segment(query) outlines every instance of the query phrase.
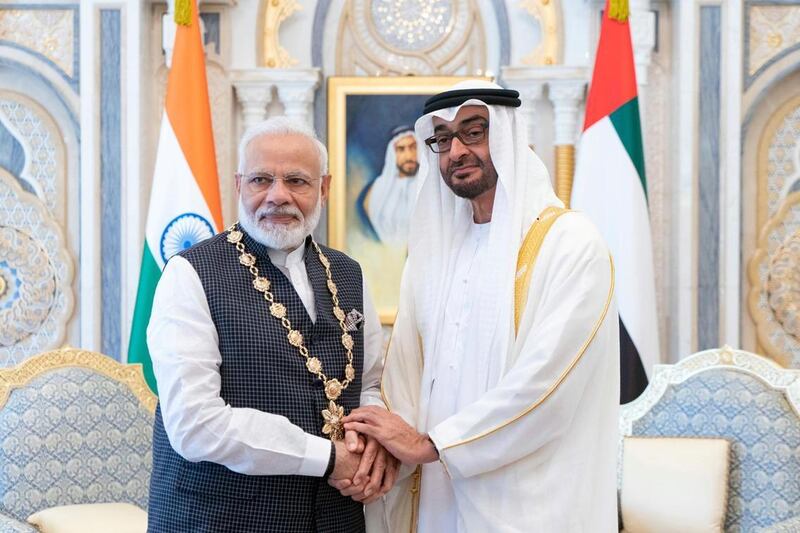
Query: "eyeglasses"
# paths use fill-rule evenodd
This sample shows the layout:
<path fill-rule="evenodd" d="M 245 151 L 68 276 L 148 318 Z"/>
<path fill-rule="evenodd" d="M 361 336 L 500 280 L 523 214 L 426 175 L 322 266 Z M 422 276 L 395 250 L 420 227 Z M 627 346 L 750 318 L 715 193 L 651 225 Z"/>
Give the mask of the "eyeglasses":
<path fill-rule="evenodd" d="M 314 188 L 314 184 L 321 178 L 311 178 L 302 174 L 290 174 L 282 177 L 273 175 L 266 173 L 256 173 L 247 175 L 240 175 L 243 185 L 252 193 L 261 193 L 270 189 L 278 181 L 282 181 L 284 186 L 293 194 L 309 194 Z"/>
<path fill-rule="evenodd" d="M 423 142 L 435 153 L 441 153 L 448 152 L 451 148 L 453 138 L 457 138 L 463 145 L 472 145 L 481 143 L 485 141 L 489 124 L 485 122 L 478 122 L 469 125 L 454 132 L 443 132 L 435 134 Z"/>

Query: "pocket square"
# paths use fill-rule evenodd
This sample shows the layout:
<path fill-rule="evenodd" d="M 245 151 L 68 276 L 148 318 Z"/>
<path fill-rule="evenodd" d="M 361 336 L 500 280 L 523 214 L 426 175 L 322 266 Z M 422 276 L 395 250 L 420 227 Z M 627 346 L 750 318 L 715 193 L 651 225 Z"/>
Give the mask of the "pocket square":
<path fill-rule="evenodd" d="M 359 329 L 361 323 L 363 322 L 364 318 L 363 314 L 354 308 L 349 312 L 345 318 L 345 327 L 347 331 L 355 331 Z"/>

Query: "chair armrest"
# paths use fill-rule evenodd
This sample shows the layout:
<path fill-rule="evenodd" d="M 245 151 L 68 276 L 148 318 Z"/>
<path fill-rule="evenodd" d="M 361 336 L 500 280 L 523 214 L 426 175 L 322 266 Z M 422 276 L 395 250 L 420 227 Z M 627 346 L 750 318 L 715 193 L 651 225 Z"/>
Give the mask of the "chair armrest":
<path fill-rule="evenodd" d="M 37 529 L 25 522 L 22 522 L 12 517 L 5 514 L 0 511 L 0 532 L 7 533 L 39 533 Z"/>
<path fill-rule="evenodd" d="M 800 515 L 798 515 L 783 521 L 768 526 L 759 530 L 760 533 L 796 533 L 800 532 Z"/>

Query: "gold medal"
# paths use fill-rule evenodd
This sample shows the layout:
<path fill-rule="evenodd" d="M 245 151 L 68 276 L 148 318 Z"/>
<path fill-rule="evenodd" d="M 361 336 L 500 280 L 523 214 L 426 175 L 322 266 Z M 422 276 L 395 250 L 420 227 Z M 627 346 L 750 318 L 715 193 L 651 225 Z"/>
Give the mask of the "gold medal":
<path fill-rule="evenodd" d="M 332 399 L 329 403 L 328 408 L 322 411 L 322 415 L 325 422 L 322 429 L 323 434 L 328 435 L 332 441 L 342 440 L 344 436 L 344 430 L 342 420 L 344 417 L 344 409 L 342 406 L 338 406 Z"/>

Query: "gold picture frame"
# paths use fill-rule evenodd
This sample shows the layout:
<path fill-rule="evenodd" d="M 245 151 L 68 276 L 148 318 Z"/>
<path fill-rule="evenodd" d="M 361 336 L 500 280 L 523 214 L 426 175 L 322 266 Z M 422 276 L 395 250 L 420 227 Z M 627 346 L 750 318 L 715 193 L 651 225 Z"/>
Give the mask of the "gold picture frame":
<path fill-rule="evenodd" d="M 422 113 L 424 100 L 433 95 L 447 90 L 456 83 L 476 77 L 410 77 L 328 77 L 328 132 L 329 168 L 332 178 L 328 210 L 328 245 L 346 253 L 359 262 L 383 324 L 390 325 L 394 322 L 399 294 L 400 276 L 405 259 L 405 249 L 397 243 L 385 243 L 365 218 L 367 213 L 363 196 L 388 167 L 390 133 L 399 125 L 413 126 L 415 121 Z M 417 155 L 428 149 L 417 139 Z M 365 128 L 371 129 L 365 134 Z"/>

